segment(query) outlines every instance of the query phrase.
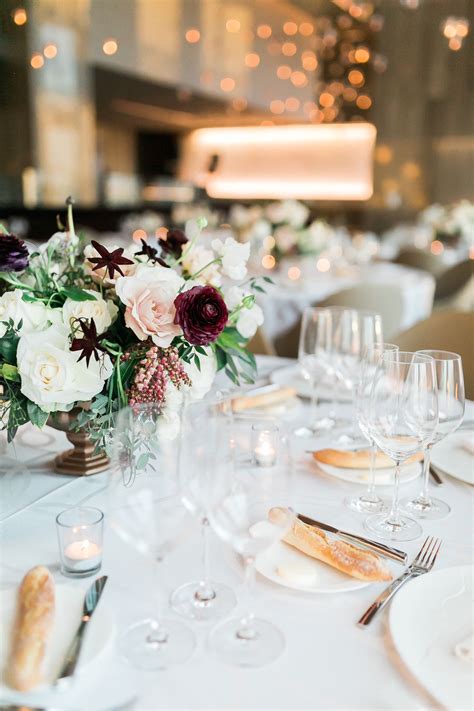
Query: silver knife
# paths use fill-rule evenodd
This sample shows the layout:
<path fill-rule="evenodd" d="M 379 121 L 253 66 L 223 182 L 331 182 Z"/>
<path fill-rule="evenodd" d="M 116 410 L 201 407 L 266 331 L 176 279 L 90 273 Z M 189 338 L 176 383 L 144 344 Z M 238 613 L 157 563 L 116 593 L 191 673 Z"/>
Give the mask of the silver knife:
<path fill-rule="evenodd" d="M 441 486 L 445 483 L 444 482 L 439 473 L 433 466 L 434 465 L 430 464 L 429 471 L 429 473 L 431 477 L 436 484 L 436 485 Z"/>
<path fill-rule="evenodd" d="M 93 582 L 87 591 L 84 601 L 81 621 L 69 648 L 65 660 L 58 676 L 58 681 L 65 678 L 73 675 L 78 661 L 87 624 L 90 620 L 96 608 L 104 588 L 107 581 L 107 576 L 102 576 Z"/>
<path fill-rule="evenodd" d="M 325 523 L 320 522 L 301 514 L 297 514 L 297 518 L 307 525 L 314 526 L 323 530 L 336 534 L 341 538 L 355 544 L 362 546 L 383 556 L 391 559 L 403 565 L 407 562 L 407 553 L 395 548 L 390 547 L 376 541 L 340 530 L 335 527 Z"/>

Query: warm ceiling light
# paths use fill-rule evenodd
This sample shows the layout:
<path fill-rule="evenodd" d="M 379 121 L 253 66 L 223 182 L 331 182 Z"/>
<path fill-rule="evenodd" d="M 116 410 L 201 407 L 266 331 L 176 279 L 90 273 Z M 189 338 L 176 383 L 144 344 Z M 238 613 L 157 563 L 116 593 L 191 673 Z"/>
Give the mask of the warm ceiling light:
<path fill-rule="evenodd" d="M 17 26 L 21 26 L 27 23 L 27 14 L 25 9 L 23 8 L 17 8 L 13 13 L 12 18 L 13 16 L 13 21 Z"/>
<path fill-rule="evenodd" d="M 45 57 L 49 59 L 52 59 L 56 57 L 58 51 L 56 45 L 52 44 L 47 44 L 44 48 L 43 52 Z"/>
<path fill-rule="evenodd" d="M 272 255 L 265 255 L 262 259 L 262 266 L 266 269 L 272 269 L 275 267 L 276 261 L 275 257 Z"/>
<path fill-rule="evenodd" d="M 292 56 L 296 53 L 297 49 L 296 45 L 294 43 L 290 42 L 284 42 L 281 48 L 282 53 L 286 56 Z"/>
<path fill-rule="evenodd" d="M 358 108 L 365 110 L 369 109 L 372 105 L 372 101 L 368 95 L 360 94 L 356 100 L 356 104 Z"/>
<path fill-rule="evenodd" d="M 374 153 L 376 162 L 382 165 L 387 165 L 392 161 L 393 155 L 393 151 L 388 145 L 381 145 L 377 146 Z"/>
<path fill-rule="evenodd" d="M 239 21 L 235 19 L 229 19 L 226 23 L 226 29 L 228 32 L 235 33 L 239 32 L 241 25 L 240 21 Z"/>
<path fill-rule="evenodd" d="M 370 57 L 370 51 L 365 47 L 358 47 L 354 52 L 354 58 L 357 63 L 366 63 L 369 61 Z"/>
<path fill-rule="evenodd" d="M 448 44 L 450 49 L 454 51 L 458 51 L 462 46 L 462 42 L 459 38 L 455 37 L 454 37 L 450 39 Z"/>
<path fill-rule="evenodd" d="M 113 55 L 117 52 L 118 48 L 118 44 L 116 40 L 111 38 L 103 42 L 102 49 L 105 55 Z"/>
<path fill-rule="evenodd" d="M 311 23 L 307 22 L 304 22 L 300 24 L 299 29 L 300 34 L 304 36 L 309 36 L 313 33 L 314 29 L 314 27 Z"/>
<path fill-rule="evenodd" d="M 245 65 L 250 68 L 254 68 L 258 66 L 260 63 L 260 57 L 257 53 L 253 52 L 249 52 L 245 57 Z"/>
<path fill-rule="evenodd" d="M 323 113 L 324 119 L 325 121 L 330 123 L 331 122 L 336 118 L 338 111 L 336 107 L 326 107 L 323 109 Z"/>
<path fill-rule="evenodd" d="M 283 32 L 287 35 L 291 36 L 296 34 L 298 30 L 298 27 L 296 23 L 291 21 L 289 21 L 284 23 L 283 28 Z"/>
<path fill-rule="evenodd" d="M 35 69 L 38 69 L 44 66 L 44 59 L 42 55 L 38 53 L 34 53 L 31 58 L 30 63 L 31 67 Z"/>
<path fill-rule="evenodd" d="M 456 32 L 458 36 L 463 38 L 467 36 L 469 31 L 469 23 L 467 19 L 462 19 L 457 21 L 456 26 Z"/>
<path fill-rule="evenodd" d="M 310 56 L 302 57 L 302 64 L 303 68 L 307 71 L 313 71 L 317 68 L 318 64 L 317 60 L 315 55 Z"/>
<path fill-rule="evenodd" d="M 257 34 L 260 38 L 265 39 L 269 38 L 272 34 L 272 30 L 270 26 L 268 25 L 262 24 L 264 25 L 259 25 L 257 29 Z"/>
<path fill-rule="evenodd" d="M 270 111 L 275 114 L 280 114 L 284 112 L 285 108 L 285 103 L 281 100 L 272 100 L 270 103 Z"/>
<path fill-rule="evenodd" d="M 335 99 L 333 95 L 328 92 L 323 92 L 320 96 L 319 98 L 319 102 L 321 106 L 325 107 L 329 107 L 333 106 Z"/>
<path fill-rule="evenodd" d="M 273 126 L 275 125 L 273 121 L 269 120 L 263 120 L 260 122 L 260 126 Z"/>
<path fill-rule="evenodd" d="M 307 85 L 308 83 L 308 79 L 306 75 L 302 72 L 300 71 L 294 71 L 291 75 L 290 79 L 293 85 L 297 87 L 303 87 Z"/>
<path fill-rule="evenodd" d="M 444 26 L 443 33 L 446 38 L 450 38 L 455 37 L 457 33 L 456 30 L 454 23 L 450 23 L 447 20 Z"/>
<path fill-rule="evenodd" d="M 200 38 L 200 31 L 196 28 L 191 28 L 187 30 L 185 34 L 185 38 L 187 42 L 193 44 L 199 42 Z"/>
<path fill-rule="evenodd" d="M 300 101 L 298 98 L 294 97 L 288 97 L 285 102 L 285 106 L 288 111 L 297 111 L 300 107 Z"/>
<path fill-rule="evenodd" d="M 292 73 L 291 67 L 287 65 L 282 65 L 277 68 L 277 69 L 276 73 L 278 78 L 282 80 L 286 80 L 289 79 Z"/>
<path fill-rule="evenodd" d="M 232 107 L 237 111 L 242 111 L 246 109 L 248 104 L 247 100 L 242 97 L 238 97 L 232 100 Z"/>
<path fill-rule="evenodd" d="M 234 79 L 230 77 L 226 77 L 221 80 L 220 84 L 220 88 L 224 91 L 226 92 L 230 92 L 234 90 L 236 84 Z"/>
<path fill-rule="evenodd" d="M 349 72 L 348 76 L 349 82 L 355 86 L 361 86 L 364 84 L 365 80 L 364 76 L 362 72 L 354 69 Z"/>
<path fill-rule="evenodd" d="M 342 94 L 345 101 L 350 102 L 354 102 L 357 97 L 357 93 L 354 88 L 348 87 L 343 90 L 343 94 Z"/>

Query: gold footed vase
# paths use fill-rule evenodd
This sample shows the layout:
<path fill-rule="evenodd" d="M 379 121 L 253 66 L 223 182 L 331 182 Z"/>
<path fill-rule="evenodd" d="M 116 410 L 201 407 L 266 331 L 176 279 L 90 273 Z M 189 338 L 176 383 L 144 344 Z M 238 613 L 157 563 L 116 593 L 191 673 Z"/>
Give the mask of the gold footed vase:
<path fill-rule="evenodd" d="M 82 408 L 75 408 L 69 412 L 57 412 L 49 416 L 47 424 L 57 430 L 65 432 L 68 441 L 73 445 L 73 449 L 68 450 L 55 457 L 55 472 L 62 474 L 80 476 L 87 476 L 101 472 L 108 468 L 110 461 L 104 452 L 95 452 L 95 445 L 85 431 L 72 431 L 72 424 Z"/>

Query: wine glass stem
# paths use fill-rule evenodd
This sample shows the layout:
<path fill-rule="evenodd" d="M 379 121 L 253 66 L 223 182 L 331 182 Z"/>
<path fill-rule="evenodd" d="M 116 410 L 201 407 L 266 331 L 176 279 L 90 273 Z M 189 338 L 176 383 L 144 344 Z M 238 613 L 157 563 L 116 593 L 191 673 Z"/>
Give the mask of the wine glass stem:
<path fill-rule="evenodd" d="M 394 489 L 390 512 L 388 518 L 388 522 L 393 525 L 400 525 L 400 518 L 398 506 L 399 494 L 400 468 L 400 461 L 397 461 L 395 465 L 395 474 Z"/>
<path fill-rule="evenodd" d="M 153 592 L 157 597 L 157 602 L 155 606 L 155 613 L 150 622 L 150 630 L 146 641 L 150 644 L 159 646 L 166 643 L 168 638 L 168 634 L 162 622 L 163 613 L 167 603 L 166 594 L 166 587 L 164 579 L 163 556 L 156 556 L 154 559 L 153 573 Z"/>
<path fill-rule="evenodd" d="M 377 446 L 372 438 L 370 440 L 370 466 L 369 483 L 366 496 L 367 496 L 368 500 L 376 500 L 375 483 L 375 464 L 376 458 Z"/>
<path fill-rule="evenodd" d="M 314 372 L 310 381 L 311 387 L 310 412 L 310 427 L 314 426 L 316 419 L 317 400 L 316 381 L 316 375 Z"/>
<path fill-rule="evenodd" d="M 431 452 L 431 447 L 427 446 L 424 452 L 423 468 L 422 483 L 422 490 L 417 499 L 417 503 L 424 505 L 430 505 L 430 500 L 428 494 L 429 475 Z"/>
<path fill-rule="evenodd" d="M 245 577 L 242 596 L 243 602 L 244 615 L 240 619 L 239 626 L 236 633 L 237 637 L 242 640 L 254 640 L 257 634 L 253 626 L 254 615 L 251 609 L 255 580 L 255 556 L 247 556 L 244 558 L 245 570 Z"/>
<path fill-rule="evenodd" d="M 200 603 L 207 603 L 215 598 L 215 592 L 212 588 L 210 581 L 210 560 L 209 537 L 210 522 L 207 517 L 203 517 L 201 521 L 202 545 L 202 576 L 199 582 L 199 587 L 195 594 L 196 600 Z"/>

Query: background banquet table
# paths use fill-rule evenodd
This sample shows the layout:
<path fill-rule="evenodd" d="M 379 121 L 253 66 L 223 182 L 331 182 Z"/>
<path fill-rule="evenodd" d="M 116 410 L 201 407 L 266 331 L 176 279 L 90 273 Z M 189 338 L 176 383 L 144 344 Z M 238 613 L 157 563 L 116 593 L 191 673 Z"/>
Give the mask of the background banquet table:
<path fill-rule="evenodd" d="M 67 711 L 111 709 L 132 700 L 131 709 L 395 709 L 413 710 L 437 707 L 403 667 L 391 645 L 384 612 L 369 628 L 360 629 L 355 622 L 384 586 L 378 583 L 350 592 L 329 595 L 301 593 L 274 584 L 259 576 L 256 585 L 255 613 L 273 621 L 283 630 L 287 646 L 282 656 L 270 666 L 258 669 L 243 669 L 227 666 L 211 657 L 205 646 L 209 625 L 193 624 L 199 643 L 193 657 L 185 665 L 154 673 L 134 671 L 119 659 L 112 641 L 98 663 L 86 670 L 76 686 L 59 697 L 32 696 L 32 701 Z M 26 433 L 18 446 L 18 456 L 31 467 L 30 493 L 22 496 L 32 504 L 6 519 L 1 526 L 1 588 L 17 586 L 27 569 L 41 562 L 53 571 L 57 583 L 88 587 L 91 579 L 71 582 L 59 575 L 55 517 L 63 509 L 79 503 L 107 508 L 106 474 L 80 479 L 59 477 L 50 470 L 52 452 L 65 446 L 60 433 L 49 431 L 43 441 Z M 146 561 L 107 530 L 103 572 L 110 577 L 102 602 L 114 615 L 117 630 L 152 611 L 151 569 Z M 448 520 L 423 522 L 424 533 L 442 537 L 443 545 L 437 564 L 437 569 L 472 563 L 472 488 L 447 476 L 441 495 L 453 508 Z M 363 534 L 362 518 L 343 507 L 342 500 L 346 495 L 360 491 L 360 487 L 315 473 L 307 464 L 298 467 L 296 503 L 303 511 L 316 508 L 322 520 Z M 200 543 L 197 525 L 193 532 L 168 560 L 166 585 L 170 590 L 199 575 Z M 214 578 L 238 590 L 243 578 L 239 560 L 215 537 L 212 542 L 212 564 Z M 259 358 L 260 377 L 289 362 L 283 359 Z M 418 481 L 402 485 L 402 495 L 417 494 Z M 419 549 L 420 540 L 401 545 L 411 556 Z M 301 444 L 301 460 L 307 444 Z M 50 492 L 53 481 L 60 487 Z M 328 438 L 317 443 L 330 444 Z"/>
<path fill-rule="evenodd" d="M 288 267 L 297 265 L 298 261 L 287 262 L 285 259 L 280 270 L 270 274 L 274 285 L 265 285 L 266 293 L 257 297 L 263 309 L 265 318 L 265 332 L 268 338 L 273 340 L 299 322 L 305 306 L 314 305 L 339 291 L 361 284 L 381 284 L 397 286 L 401 289 L 403 305 L 402 317 L 400 326 L 402 331 L 428 317 L 431 313 L 435 288 L 435 281 L 432 275 L 426 272 L 387 262 L 376 262 L 361 266 L 350 266 L 342 268 L 338 271 L 320 272 L 313 268 L 311 277 L 292 280 L 287 276 Z M 312 258 L 314 265 L 317 258 Z M 301 267 L 302 275 L 305 267 Z"/>

